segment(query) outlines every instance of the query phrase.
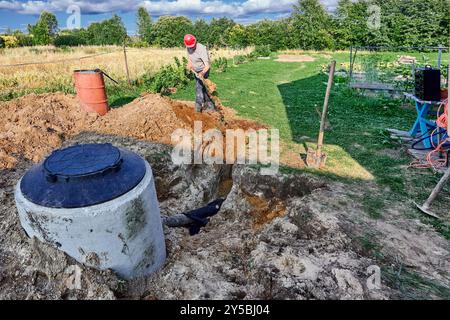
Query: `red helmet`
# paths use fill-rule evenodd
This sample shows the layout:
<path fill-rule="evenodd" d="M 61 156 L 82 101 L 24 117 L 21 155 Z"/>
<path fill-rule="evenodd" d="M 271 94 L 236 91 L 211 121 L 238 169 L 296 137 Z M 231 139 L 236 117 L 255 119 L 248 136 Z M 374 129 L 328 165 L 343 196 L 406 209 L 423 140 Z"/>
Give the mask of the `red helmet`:
<path fill-rule="evenodd" d="M 197 41 L 195 36 L 191 34 L 186 34 L 184 37 L 184 41 L 185 45 L 187 48 L 191 48 L 195 47 Z"/>

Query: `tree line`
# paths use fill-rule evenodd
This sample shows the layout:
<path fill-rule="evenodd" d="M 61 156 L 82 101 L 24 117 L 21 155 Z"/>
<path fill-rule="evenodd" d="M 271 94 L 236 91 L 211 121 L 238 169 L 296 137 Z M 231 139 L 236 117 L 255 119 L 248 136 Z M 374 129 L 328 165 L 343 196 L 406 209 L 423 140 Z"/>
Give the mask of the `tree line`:
<path fill-rule="evenodd" d="M 176 47 L 183 46 L 182 40 L 185 33 L 195 34 L 199 41 L 211 47 L 243 47 L 251 45 L 260 46 L 270 46 L 271 50 L 290 49 L 320 50 L 327 49 L 345 49 L 351 46 L 428 46 L 449 45 L 448 35 L 450 16 L 450 8 L 448 0 L 340 0 L 335 11 L 330 13 L 318 0 L 299 0 L 289 17 L 277 20 L 264 20 L 248 25 L 239 24 L 229 18 L 215 18 L 208 22 L 202 19 L 193 21 L 183 16 L 161 16 L 155 22 L 144 8 L 139 8 L 136 15 L 137 31 L 135 36 L 129 36 L 121 18 L 116 15 L 109 19 L 93 23 L 86 28 L 71 30 L 59 30 L 56 18 L 52 13 L 43 12 L 36 24 L 28 26 L 28 35 L 17 32 L 10 34 L 17 37 L 17 45 L 33 45 L 54 44 L 58 46 L 95 45 L 120 45 L 126 40 L 129 45 L 140 46 Z"/>

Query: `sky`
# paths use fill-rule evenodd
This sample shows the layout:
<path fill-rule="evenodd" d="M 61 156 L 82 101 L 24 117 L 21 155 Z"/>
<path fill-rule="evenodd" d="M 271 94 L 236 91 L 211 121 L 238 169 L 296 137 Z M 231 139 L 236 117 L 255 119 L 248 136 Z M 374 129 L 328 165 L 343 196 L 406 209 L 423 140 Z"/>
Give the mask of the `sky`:
<path fill-rule="evenodd" d="M 208 20 L 215 17 L 229 17 L 240 23 L 247 24 L 263 19 L 278 19 L 289 15 L 292 9 L 292 5 L 299 0 L 158 0 L 154 1 L 146 0 L 133 0 L 127 1 L 115 0 L 0 0 L 0 33 L 5 32 L 7 28 L 26 30 L 26 25 L 35 23 L 40 13 L 44 10 L 52 12 L 57 16 L 59 27 L 62 29 L 66 28 L 68 19 L 78 8 L 81 14 L 80 24 L 83 28 L 94 22 L 109 18 L 114 14 L 121 15 L 129 34 L 134 34 L 136 29 L 136 12 L 138 7 L 143 6 L 148 10 L 154 20 L 163 15 L 183 15 L 195 20 L 201 18 Z M 334 9 L 338 0 L 320 0 L 329 11 Z M 73 18 L 68 20 L 74 22 Z"/>

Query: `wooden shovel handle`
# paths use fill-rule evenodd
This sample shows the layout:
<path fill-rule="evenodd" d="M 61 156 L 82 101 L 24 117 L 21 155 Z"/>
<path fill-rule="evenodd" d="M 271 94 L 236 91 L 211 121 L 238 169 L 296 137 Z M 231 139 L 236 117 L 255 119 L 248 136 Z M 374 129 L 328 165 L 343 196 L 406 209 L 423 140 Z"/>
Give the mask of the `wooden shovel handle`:
<path fill-rule="evenodd" d="M 324 101 L 323 110 L 321 117 L 320 129 L 319 134 L 317 148 L 317 155 L 320 156 L 323 144 L 325 125 L 327 115 L 328 111 L 329 95 L 330 97 L 331 90 L 333 83 L 336 64 L 337 63 L 334 59 L 331 63 L 330 67 L 328 83 Z"/>

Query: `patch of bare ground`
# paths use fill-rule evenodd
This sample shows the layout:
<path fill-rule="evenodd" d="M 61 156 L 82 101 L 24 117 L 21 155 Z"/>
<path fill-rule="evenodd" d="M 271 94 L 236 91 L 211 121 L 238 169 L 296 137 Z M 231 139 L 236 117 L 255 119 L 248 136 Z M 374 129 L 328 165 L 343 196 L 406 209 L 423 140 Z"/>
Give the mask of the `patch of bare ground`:
<path fill-rule="evenodd" d="M 307 55 L 295 55 L 281 54 L 283 55 L 278 55 L 278 58 L 274 61 L 283 62 L 311 62 L 315 61 L 315 58 L 311 56 Z"/>

